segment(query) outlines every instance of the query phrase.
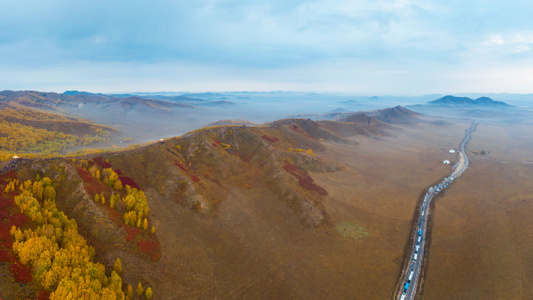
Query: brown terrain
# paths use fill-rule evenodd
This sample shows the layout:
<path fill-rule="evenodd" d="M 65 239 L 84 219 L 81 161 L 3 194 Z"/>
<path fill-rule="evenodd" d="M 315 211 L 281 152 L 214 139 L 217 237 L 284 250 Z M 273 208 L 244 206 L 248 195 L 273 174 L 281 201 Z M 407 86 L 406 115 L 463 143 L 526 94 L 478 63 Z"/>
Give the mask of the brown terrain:
<path fill-rule="evenodd" d="M 118 256 L 122 260 L 124 286 L 141 282 L 154 290 L 154 299 L 196 298 L 325 299 L 390 299 L 397 278 L 417 201 L 429 186 L 450 172 L 450 167 L 442 164 L 443 159 L 456 160 L 447 150 L 458 146 L 471 122 L 458 120 L 445 122 L 420 115 L 400 107 L 367 113 L 358 113 L 341 121 L 282 120 L 256 127 L 224 126 L 204 129 L 135 150 L 82 158 L 34 161 L 18 169 L 16 176 L 23 179 L 48 176 L 53 179 L 57 190 L 57 205 L 70 217 L 76 219 L 81 232 L 96 249 L 96 259 L 110 269 Z M 423 296 L 433 299 L 449 298 L 490 298 L 489 292 L 496 293 L 496 281 L 513 290 L 502 289 L 500 293 L 525 297 L 531 293 L 531 260 L 526 260 L 532 239 L 527 230 L 528 200 L 524 181 L 533 177 L 531 161 L 526 159 L 524 139 L 511 153 L 502 151 L 507 147 L 490 136 L 495 132 L 520 136 L 520 131 L 509 131 L 504 127 L 489 128 L 481 124 L 469 145 L 470 149 L 490 151 L 490 155 L 472 155 L 472 168 L 437 201 L 428 274 Z M 156 228 L 156 238 L 121 225 L 111 209 L 92 201 L 95 192 L 110 193 L 108 189 L 79 167 L 84 161 L 103 167 L 112 167 L 121 177 L 123 183 L 138 187 L 146 193 L 150 210 L 149 220 Z M 27 287 L 21 289 L 4 266 L 8 280 L 0 280 L 0 291 L 5 298 L 21 298 Z M 505 188 L 497 183 L 503 177 L 495 171 L 504 170 L 507 165 Z M 494 181 L 489 188 L 480 180 L 482 176 Z M 506 200 L 488 200 L 497 194 Z M 507 137 L 504 143 L 520 143 Z M 510 191 L 507 186 L 516 186 L 518 192 Z M 492 222 L 492 217 L 501 219 L 503 223 Z M 464 206 L 466 195 L 472 203 Z M 467 188 L 480 189 L 478 195 Z M 465 271 L 467 263 L 473 270 Z"/>
<path fill-rule="evenodd" d="M 434 218 L 431 248 L 429 254 L 429 264 L 422 299 L 533 299 L 533 184 L 533 142 L 533 125 L 500 125 L 480 123 L 469 144 L 470 156 L 472 163 L 470 169 L 452 186 L 447 190 L 445 196 L 437 200 Z"/>

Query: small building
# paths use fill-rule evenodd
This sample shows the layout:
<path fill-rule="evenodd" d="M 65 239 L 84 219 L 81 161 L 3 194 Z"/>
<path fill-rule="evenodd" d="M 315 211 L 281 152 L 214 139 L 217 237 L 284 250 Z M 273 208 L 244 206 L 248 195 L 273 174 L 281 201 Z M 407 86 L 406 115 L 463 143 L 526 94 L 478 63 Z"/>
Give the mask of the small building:
<path fill-rule="evenodd" d="M 450 161 L 449 160 L 445 160 L 444 159 L 443 164 L 449 165 L 450 163 Z"/>
<path fill-rule="evenodd" d="M 450 152 L 448 153 L 453 153 L 457 152 L 453 149 L 452 149 L 448 151 Z"/>
<path fill-rule="evenodd" d="M 14 155 L 12 159 L 18 159 L 20 158 L 16 155 Z"/>

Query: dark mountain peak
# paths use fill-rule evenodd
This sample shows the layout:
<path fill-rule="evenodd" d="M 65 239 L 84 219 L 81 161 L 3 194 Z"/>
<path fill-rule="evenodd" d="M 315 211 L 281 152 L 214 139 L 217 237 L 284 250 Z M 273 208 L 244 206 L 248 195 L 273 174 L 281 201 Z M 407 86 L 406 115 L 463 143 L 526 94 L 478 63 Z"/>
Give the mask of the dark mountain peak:
<path fill-rule="evenodd" d="M 412 116 L 420 115 L 419 113 L 415 112 L 404 107 L 400 105 L 397 106 L 391 109 L 394 110 L 398 112 Z"/>
<path fill-rule="evenodd" d="M 481 97 L 474 100 L 476 103 L 476 104 L 480 105 L 491 106 L 495 105 L 500 106 L 511 106 L 504 102 L 498 101 L 496 101 L 488 97 Z"/>
<path fill-rule="evenodd" d="M 470 98 L 466 97 L 458 97 L 450 95 L 448 95 L 433 101 L 429 102 L 431 104 L 437 104 L 458 105 L 470 105 L 474 104 L 474 100 Z"/>
<path fill-rule="evenodd" d="M 420 114 L 398 105 L 397 107 L 383 109 L 369 112 L 356 112 L 349 115 L 345 117 L 338 119 L 338 121 L 346 122 L 365 123 L 371 124 L 372 120 L 377 120 L 385 123 L 392 124 L 408 124 L 420 121 L 417 117 L 421 115 Z"/>
<path fill-rule="evenodd" d="M 454 105 L 469 106 L 473 105 L 488 106 L 510 106 L 503 102 L 498 101 L 494 101 L 494 100 L 488 97 L 481 97 L 474 100 L 470 98 L 466 97 L 457 97 L 450 95 L 443 97 L 433 101 L 429 102 L 429 104 L 444 105 Z"/>

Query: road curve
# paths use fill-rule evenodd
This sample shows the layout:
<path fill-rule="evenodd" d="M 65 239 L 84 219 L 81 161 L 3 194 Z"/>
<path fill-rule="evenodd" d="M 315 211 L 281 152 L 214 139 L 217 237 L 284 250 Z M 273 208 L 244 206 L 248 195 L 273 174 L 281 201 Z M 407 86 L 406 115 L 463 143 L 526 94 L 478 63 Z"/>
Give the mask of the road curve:
<path fill-rule="evenodd" d="M 465 131 L 465 137 L 460 145 L 459 160 L 454 166 L 450 175 L 444 178 L 444 180 L 438 184 L 429 188 L 420 207 L 420 212 L 418 216 L 418 221 L 415 228 L 409 254 L 407 257 L 407 262 L 401 274 L 398 290 L 394 294 L 393 299 L 402 300 L 410 300 L 415 298 L 422 268 L 424 256 L 427 252 L 425 243 L 427 238 L 427 217 L 430 204 L 434 196 L 448 187 L 449 183 L 463 174 L 470 164 L 466 151 L 466 146 L 471 137 L 471 133 L 476 130 L 478 122 L 474 121 L 471 127 Z"/>

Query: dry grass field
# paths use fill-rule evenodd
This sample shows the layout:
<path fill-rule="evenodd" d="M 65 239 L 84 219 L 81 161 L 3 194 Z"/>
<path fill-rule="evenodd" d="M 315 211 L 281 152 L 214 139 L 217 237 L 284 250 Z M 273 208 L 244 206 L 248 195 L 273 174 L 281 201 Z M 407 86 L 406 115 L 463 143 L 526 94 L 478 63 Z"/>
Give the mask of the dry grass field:
<path fill-rule="evenodd" d="M 317 228 L 304 227 L 290 209 L 260 181 L 248 180 L 250 188 L 243 188 L 236 184 L 227 184 L 227 197 L 222 200 L 215 215 L 200 217 L 182 206 L 162 197 L 154 190 L 147 189 L 152 216 L 155 222 L 162 249 L 161 261 L 148 263 L 134 258 L 128 259 L 126 253 L 114 253 L 109 255 L 124 257 L 124 267 L 147 281 L 161 299 L 176 297 L 186 298 L 313 299 L 386 299 L 390 297 L 402 256 L 416 202 L 425 188 L 449 172 L 449 166 L 442 165 L 442 160 L 454 158 L 447 150 L 458 145 L 469 122 L 460 122 L 449 126 L 440 126 L 424 123 L 400 127 L 390 133 L 394 136 L 375 139 L 361 136 L 353 138 L 359 145 L 324 143 L 326 149 L 316 155 L 321 158 L 343 164 L 344 170 L 325 173 L 314 172 L 310 173 L 316 183 L 328 191 L 324 204 L 329 216 L 329 223 Z"/>
<path fill-rule="evenodd" d="M 401 125 L 384 125 L 374 120 L 362 133 L 337 137 L 312 121 L 281 121 L 276 126 L 256 128 L 232 127 L 202 131 L 177 139 L 172 139 L 141 149 L 100 157 L 145 191 L 150 209 L 149 221 L 155 224 L 157 239 L 160 243 L 161 257 L 153 260 L 127 247 L 118 247 L 126 233 L 112 226 L 95 233 L 91 215 L 107 216 L 100 206 L 88 211 L 80 210 L 84 191 L 73 193 L 83 180 L 70 161 L 36 163 L 18 172 L 23 178 L 31 178 L 38 172 L 59 178 L 58 205 L 77 220 L 81 231 L 97 251 L 97 260 L 110 268 L 117 257 L 122 260 L 124 284 L 142 283 L 152 288 L 156 299 L 390 299 L 397 278 L 417 201 L 428 187 L 450 172 L 450 166 L 441 164 L 444 159 L 455 160 L 455 154 L 449 154 L 448 149 L 457 148 L 470 121 L 438 122 L 430 119 Z M 316 156 L 288 151 L 288 147 L 312 149 Z M 54 169 L 56 165 L 64 166 L 65 175 Z M 491 157 L 500 154 L 495 148 L 491 148 Z M 220 146 L 232 142 L 227 152 Z M 107 240 L 112 237 L 118 237 L 114 245 Z"/>
<path fill-rule="evenodd" d="M 429 255 L 429 265 L 422 299 L 533 299 L 533 165 L 531 161 L 533 157 L 533 125 L 500 125 L 481 123 L 471 140 L 468 150 L 491 152 L 487 155 L 469 154 L 472 162 L 471 167 L 458 181 L 447 190 L 445 196 L 438 199 L 434 216 L 432 243 Z"/>

